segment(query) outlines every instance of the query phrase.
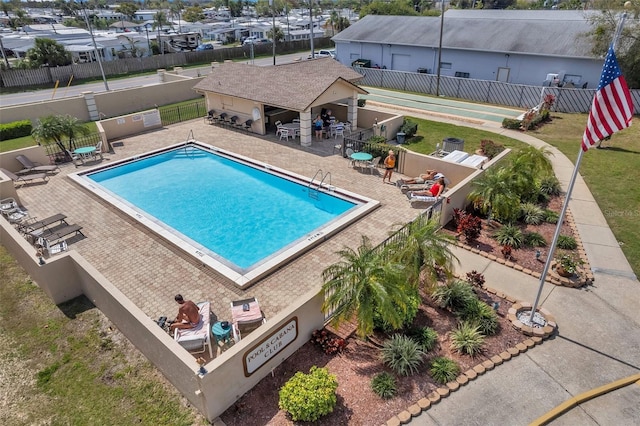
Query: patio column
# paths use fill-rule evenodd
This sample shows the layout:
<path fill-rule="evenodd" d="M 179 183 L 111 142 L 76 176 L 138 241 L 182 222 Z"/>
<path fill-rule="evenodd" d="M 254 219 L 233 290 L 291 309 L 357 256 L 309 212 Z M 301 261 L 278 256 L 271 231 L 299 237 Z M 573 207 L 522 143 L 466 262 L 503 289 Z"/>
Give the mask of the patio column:
<path fill-rule="evenodd" d="M 300 142 L 301 146 L 308 147 L 312 146 L 312 134 L 311 115 L 311 111 L 307 111 L 305 112 L 300 112 L 299 117 L 300 115 Z"/>
<path fill-rule="evenodd" d="M 351 124 L 351 131 L 354 131 L 358 125 L 357 121 L 358 115 L 358 103 L 357 105 L 358 98 L 358 94 L 355 92 L 353 92 L 353 95 L 347 99 L 347 104 L 348 108 L 347 113 L 347 119 Z"/>

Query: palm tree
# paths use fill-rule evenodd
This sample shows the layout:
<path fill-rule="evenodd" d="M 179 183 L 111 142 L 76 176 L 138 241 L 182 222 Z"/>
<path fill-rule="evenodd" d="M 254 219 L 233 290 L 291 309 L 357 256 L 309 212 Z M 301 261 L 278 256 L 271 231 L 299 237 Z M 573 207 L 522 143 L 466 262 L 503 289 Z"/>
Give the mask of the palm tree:
<path fill-rule="evenodd" d="M 374 324 L 374 315 L 377 311 L 384 321 L 394 328 L 401 327 L 403 320 L 402 310 L 406 309 L 407 302 L 406 279 L 401 266 L 395 263 L 385 261 L 379 252 L 374 249 L 366 236 L 362 236 L 361 244 L 356 251 L 347 247 L 337 252 L 343 260 L 326 268 L 322 273 L 324 283 L 322 288 L 325 298 L 322 308 L 323 312 L 333 312 L 332 323 L 336 326 L 357 316 L 357 326 L 356 333 L 363 338 L 372 335 Z"/>
<path fill-rule="evenodd" d="M 513 177 L 514 189 L 522 201 L 535 201 L 538 195 L 537 188 L 541 177 L 545 177 L 553 174 L 552 166 L 548 157 L 552 154 L 549 149 L 543 146 L 538 149 L 532 146 L 527 146 L 518 150 L 515 154 L 510 163 L 511 175 Z"/>
<path fill-rule="evenodd" d="M 59 146 L 60 150 L 66 154 L 67 148 L 64 147 L 63 139 L 68 137 L 68 150 L 73 150 L 73 141 L 76 136 L 86 135 L 92 132 L 86 127 L 75 117 L 68 115 L 52 115 L 38 119 L 37 123 L 32 130 L 32 136 L 40 143 L 49 141 L 53 141 Z"/>
<path fill-rule="evenodd" d="M 166 15 L 163 11 L 158 11 L 154 17 L 153 28 L 157 30 L 157 44 L 159 48 L 161 53 L 164 54 L 164 46 L 161 41 L 160 36 L 160 31 L 164 25 L 168 24 L 169 22 Z"/>
<path fill-rule="evenodd" d="M 439 231 L 440 227 L 439 222 L 433 219 L 429 220 L 421 216 L 407 225 L 403 233 L 398 234 L 399 238 L 389 244 L 387 249 L 393 260 L 405 267 L 407 280 L 411 285 L 418 286 L 422 274 L 424 274 L 425 284 L 430 287 L 437 282 L 438 272 L 441 268 L 448 275 L 453 272 L 454 262 L 458 262 L 457 257 L 451 252 L 450 245 L 455 239 L 451 236 Z"/>
<path fill-rule="evenodd" d="M 481 178 L 475 180 L 472 184 L 473 188 L 467 197 L 475 205 L 473 206 L 488 214 L 487 221 L 489 225 L 493 214 L 502 219 L 510 221 L 514 217 L 518 210 L 520 202 L 519 196 L 514 189 L 514 181 L 512 170 L 503 167 L 497 170 L 491 169 L 487 170 Z"/>

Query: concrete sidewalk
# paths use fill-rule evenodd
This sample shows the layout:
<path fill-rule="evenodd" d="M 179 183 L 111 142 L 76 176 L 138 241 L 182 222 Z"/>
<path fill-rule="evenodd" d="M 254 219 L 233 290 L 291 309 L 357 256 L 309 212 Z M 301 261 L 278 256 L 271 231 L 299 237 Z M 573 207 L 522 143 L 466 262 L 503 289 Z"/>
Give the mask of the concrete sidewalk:
<path fill-rule="evenodd" d="M 604 216 L 580 175 L 576 182 L 569 206 L 595 277 L 594 285 L 579 289 L 555 286 L 548 283 L 544 285 L 540 304 L 554 315 L 558 324 L 558 333 L 550 339 L 461 388 L 411 421 L 415 425 L 526 425 L 576 395 L 640 372 L 640 285 L 607 224 Z M 500 128 L 495 117 L 500 113 L 493 107 L 486 107 L 490 112 L 484 120 L 475 104 L 414 95 L 396 105 L 394 96 L 381 96 L 377 92 L 369 105 L 413 116 L 486 130 L 512 137 L 537 147 L 547 146 L 554 155 L 550 158 L 556 175 L 566 190 L 574 166 L 559 150 L 527 134 Z M 553 421 L 553 425 L 640 425 L 640 386 L 636 383 L 580 405 Z M 520 300 L 534 302 L 540 280 L 457 247 L 453 251 L 460 260 L 459 273 L 475 270 L 484 274 L 488 285 Z"/>

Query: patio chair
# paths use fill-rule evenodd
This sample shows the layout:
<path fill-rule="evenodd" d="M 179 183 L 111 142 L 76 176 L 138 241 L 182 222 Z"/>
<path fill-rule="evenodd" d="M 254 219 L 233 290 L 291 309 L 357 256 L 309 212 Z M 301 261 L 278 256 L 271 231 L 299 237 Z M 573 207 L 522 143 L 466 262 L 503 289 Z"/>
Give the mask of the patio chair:
<path fill-rule="evenodd" d="M 245 336 L 256 329 L 261 325 L 266 323 L 266 319 L 260 308 L 258 301 L 255 297 L 231 302 L 232 326 L 232 330 L 235 342 L 238 342 Z"/>
<path fill-rule="evenodd" d="M 280 135 L 279 140 L 286 139 L 288 142 L 288 140 L 290 136 L 293 140 L 294 136 L 291 134 L 289 129 L 282 127 L 280 128 L 279 129 Z"/>
<path fill-rule="evenodd" d="M 200 319 L 199 323 L 194 328 L 188 329 L 178 329 L 177 327 L 174 331 L 174 340 L 191 353 L 204 353 L 208 349 L 210 358 L 213 358 L 213 353 L 211 343 L 211 329 L 210 320 L 211 316 L 210 309 L 210 302 L 199 302 L 197 305 L 199 309 Z"/>
<path fill-rule="evenodd" d="M 14 182 L 14 184 L 19 184 L 24 185 L 24 184 L 38 179 L 42 179 L 45 183 L 49 178 L 48 173 L 34 173 L 21 175 L 19 176 L 3 168 L 0 168 L 1 173 L 2 172 Z"/>
<path fill-rule="evenodd" d="M 207 114 L 204 118 L 204 122 L 210 124 L 214 124 L 215 120 L 215 110 L 211 109 L 213 110 L 209 110 Z"/>
<path fill-rule="evenodd" d="M 366 163 L 365 167 L 369 170 L 370 174 L 373 174 L 373 171 L 377 169 L 381 159 L 381 156 L 377 156 L 379 157 L 376 157 Z"/>
<path fill-rule="evenodd" d="M 347 148 L 345 152 L 346 155 L 349 160 L 349 164 L 348 162 L 349 167 L 353 167 L 354 163 L 353 159 L 351 159 L 351 155 L 354 153 L 353 149 L 349 148 Z"/>
<path fill-rule="evenodd" d="M 338 136 L 344 137 L 344 130 L 345 126 L 341 123 L 340 123 L 336 125 L 333 131 L 334 135 L 334 139 L 337 139 Z"/>
<path fill-rule="evenodd" d="M 62 241 L 51 245 L 48 240 L 43 238 L 39 238 L 37 242 L 36 246 L 42 247 L 48 256 L 51 256 L 68 250 L 68 245 L 66 241 Z"/>
<path fill-rule="evenodd" d="M 24 168 L 16 174 L 30 173 L 39 172 L 50 173 L 54 173 L 60 170 L 57 165 L 43 165 L 40 163 L 31 161 L 29 158 L 24 155 L 19 155 L 15 157 L 23 166 Z"/>
<path fill-rule="evenodd" d="M 95 151 L 92 154 L 94 160 L 99 156 L 101 161 L 102 159 L 103 161 L 102 148 L 102 140 L 99 140 L 95 147 Z"/>
<path fill-rule="evenodd" d="M 251 119 L 247 119 L 242 125 L 243 129 L 248 132 L 250 132 L 252 127 L 253 120 Z"/>
<path fill-rule="evenodd" d="M 21 209 L 17 203 L 14 198 L 7 198 L 0 201 L 0 213 L 7 218 L 10 223 L 19 223 L 29 218 L 29 214 L 27 211 Z"/>

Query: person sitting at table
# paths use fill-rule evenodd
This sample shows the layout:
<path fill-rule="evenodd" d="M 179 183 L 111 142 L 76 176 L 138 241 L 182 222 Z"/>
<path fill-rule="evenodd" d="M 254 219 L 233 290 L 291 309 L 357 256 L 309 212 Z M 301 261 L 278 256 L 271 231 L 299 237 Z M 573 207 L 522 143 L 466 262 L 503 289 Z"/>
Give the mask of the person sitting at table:
<path fill-rule="evenodd" d="M 187 329 L 194 328 L 200 321 L 199 307 L 191 300 L 184 300 L 182 294 L 177 294 L 174 298 L 176 302 L 180 305 L 178 313 L 174 321 L 170 321 L 170 330 L 172 331 L 177 328 L 180 329 Z"/>
<path fill-rule="evenodd" d="M 322 138 L 323 127 L 324 123 L 320 115 L 321 114 L 318 114 L 313 122 L 315 132 L 316 140 L 321 140 Z"/>
<path fill-rule="evenodd" d="M 434 179 L 437 171 L 428 169 L 425 173 L 421 174 L 417 177 L 410 179 L 405 180 L 401 179 L 398 180 L 397 183 L 398 186 L 410 184 L 422 184 L 426 182 Z"/>
<path fill-rule="evenodd" d="M 444 191 L 446 186 L 445 180 L 445 176 L 441 173 L 437 173 L 434 177 L 436 181 L 429 189 L 422 191 L 415 191 L 406 193 L 408 199 L 412 201 L 419 201 L 434 202 L 438 200 L 438 199 Z"/>

